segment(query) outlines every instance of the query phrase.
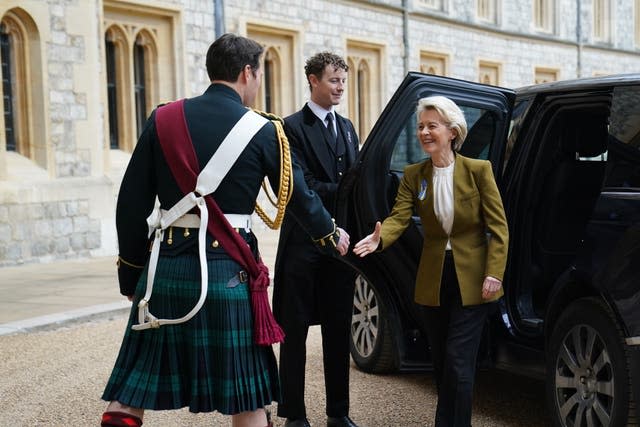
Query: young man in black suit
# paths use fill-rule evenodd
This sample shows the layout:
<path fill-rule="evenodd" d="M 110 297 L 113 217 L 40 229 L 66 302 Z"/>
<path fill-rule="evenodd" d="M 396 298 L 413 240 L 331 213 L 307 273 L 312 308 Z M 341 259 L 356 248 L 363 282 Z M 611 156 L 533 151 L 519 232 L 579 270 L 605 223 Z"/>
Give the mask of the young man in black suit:
<path fill-rule="evenodd" d="M 304 388 L 306 349 L 305 344 L 309 325 L 321 324 L 326 395 L 326 410 L 328 427 L 356 426 L 349 416 L 349 340 L 355 275 L 351 269 L 335 257 L 325 255 L 312 245 L 297 220 L 287 212 L 281 231 L 275 269 L 273 305 L 275 316 L 285 333 L 285 341 L 280 346 L 280 359 L 279 370 L 283 397 L 278 407 L 278 416 L 287 418 L 286 427 L 308 426 L 304 398 Z M 358 139 L 352 122 L 336 113 L 334 107 L 340 103 L 345 89 L 348 67 L 341 57 L 329 52 L 321 52 L 308 59 L 304 68 L 311 94 L 310 99 L 302 109 L 285 119 L 285 129 L 292 151 L 302 167 L 307 185 L 320 196 L 326 209 L 335 217 L 338 184 L 341 178 L 354 163 L 358 149 Z"/>

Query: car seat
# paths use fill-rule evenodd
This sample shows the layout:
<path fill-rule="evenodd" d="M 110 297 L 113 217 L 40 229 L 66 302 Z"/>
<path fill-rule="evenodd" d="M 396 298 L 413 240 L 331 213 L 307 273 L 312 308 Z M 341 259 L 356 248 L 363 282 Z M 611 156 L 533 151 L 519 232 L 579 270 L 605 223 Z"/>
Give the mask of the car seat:
<path fill-rule="evenodd" d="M 534 306 L 545 302 L 549 289 L 560 275 L 573 263 L 577 250 L 584 236 L 585 229 L 601 190 L 605 171 L 608 130 L 607 118 L 601 114 L 583 114 L 573 120 L 562 120 L 556 149 L 550 157 L 546 175 L 541 177 L 543 181 L 541 196 L 539 200 L 538 213 L 534 250 L 536 262 L 540 270 L 539 288 L 534 289 Z"/>

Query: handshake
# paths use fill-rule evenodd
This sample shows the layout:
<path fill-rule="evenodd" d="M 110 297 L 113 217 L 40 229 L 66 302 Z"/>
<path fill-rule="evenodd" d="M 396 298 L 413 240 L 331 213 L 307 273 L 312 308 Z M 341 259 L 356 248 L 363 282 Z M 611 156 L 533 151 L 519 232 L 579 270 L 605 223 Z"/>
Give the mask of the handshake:
<path fill-rule="evenodd" d="M 380 237 L 381 223 L 377 221 L 373 232 L 355 244 L 353 251 L 357 256 L 363 257 L 377 250 L 380 242 Z M 347 254 L 350 243 L 349 236 L 344 229 L 337 227 L 337 231 L 339 232 L 339 240 L 336 246 L 336 248 L 342 257 Z"/>

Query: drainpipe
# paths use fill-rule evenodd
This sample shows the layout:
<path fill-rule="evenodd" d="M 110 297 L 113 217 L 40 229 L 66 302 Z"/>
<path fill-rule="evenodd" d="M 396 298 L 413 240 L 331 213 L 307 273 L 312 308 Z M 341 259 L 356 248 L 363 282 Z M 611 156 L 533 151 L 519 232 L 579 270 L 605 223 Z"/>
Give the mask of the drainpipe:
<path fill-rule="evenodd" d="M 404 47 L 403 62 L 404 74 L 403 79 L 408 74 L 409 70 L 409 62 L 410 58 L 409 45 L 409 21 L 408 0 L 402 0 L 403 26 L 403 49 Z M 407 144 L 407 156 L 410 160 L 414 158 L 415 144 Z M 406 129 L 407 135 L 410 135 L 414 131 L 413 127 L 407 124 Z"/>
<path fill-rule="evenodd" d="M 410 57 L 409 46 L 409 21 L 408 0 L 402 0 L 403 18 L 403 36 L 404 56 L 403 54 L 404 75 L 408 74 L 409 70 L 409 61 Z M 581 0 L 577 0 L 578 2 Z"/>
<path fill-rule="evenodd" d="M 577 10 L 576 28 L 577 48 L 577 61 L 576 70 L 577 76 L 579 79 L 582 75 L 582 52 L 583 48 L 582 37 L 581 14 L 581 0 L 576 0 Z"/>
<path fill-rule="evenodd" d="M 225 33 L 224 14 L 224 4 L 223 0 L 214 0 L 214 15 L 215 23 L 214 21 L 215 29 L 215 37 L 216 39 Z"/>

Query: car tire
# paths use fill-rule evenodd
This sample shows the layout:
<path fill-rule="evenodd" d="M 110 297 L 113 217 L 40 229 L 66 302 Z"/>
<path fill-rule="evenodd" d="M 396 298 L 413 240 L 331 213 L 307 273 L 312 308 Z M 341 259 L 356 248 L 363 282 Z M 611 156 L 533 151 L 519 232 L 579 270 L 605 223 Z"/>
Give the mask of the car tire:
<path fill-rule="evenodd" d="M 633 406 L 629 374 L 629 361 L 622 332 L 610 308 L 601 300 L 594 298 L 585 298 L 572 303 L 558 319 L 550 340 L 547 355 L 547 395 L 551 418 L 554 426 L 625 426 L 634 419 L 630 411 Z"/>
<path fill-rule="evenodd" d="M 384 297 L 379 288 L 362 275 L 358 275 L 355 280 L 355 284 L 350 346 L 352 358 L 360 370 L 369 373 L 386 373 L 398 371 L 399 365 L 400 353 L 398 344 L 395 340 L 398 322 L 398 317 L 393 308 L 387 305 L 390 300 Z"/>

